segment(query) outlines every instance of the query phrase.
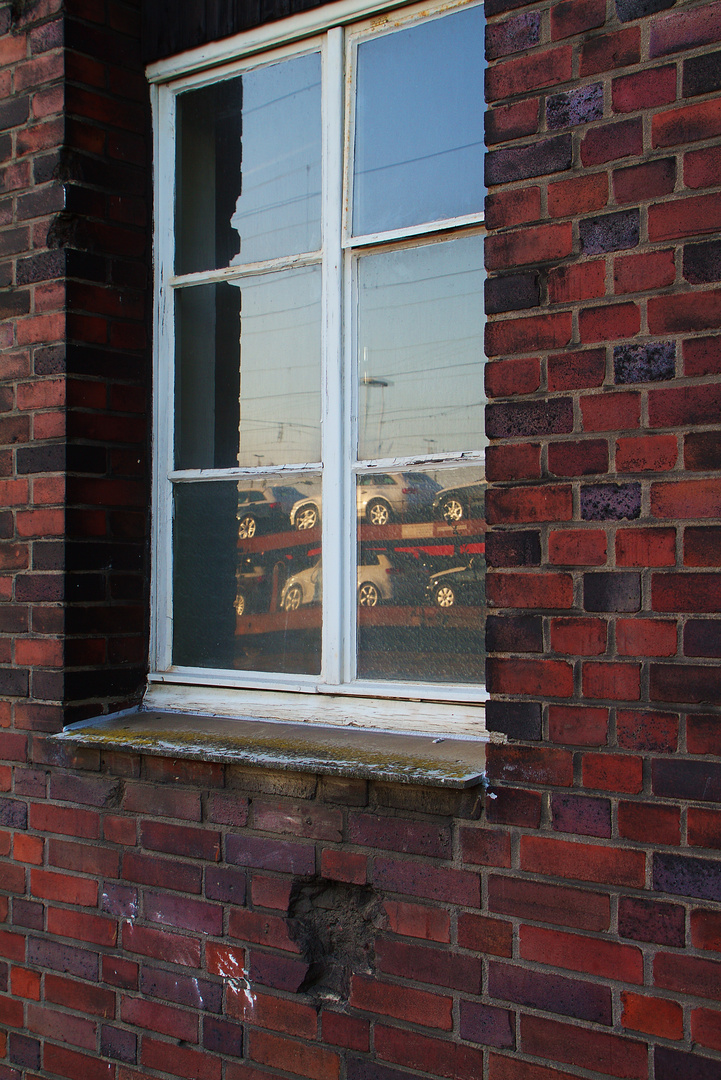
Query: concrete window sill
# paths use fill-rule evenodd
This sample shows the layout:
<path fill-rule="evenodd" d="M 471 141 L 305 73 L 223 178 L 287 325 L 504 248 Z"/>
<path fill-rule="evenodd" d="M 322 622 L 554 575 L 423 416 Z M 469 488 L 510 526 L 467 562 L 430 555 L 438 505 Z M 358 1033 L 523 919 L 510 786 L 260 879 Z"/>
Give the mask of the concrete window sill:
<path fill-rule="evenodd" d="M 398 783 L 464 789 L 484 783 L 485 744 L 480 741 L 381 732 L 377 731 L 249 719 L 227 719 L 185 713 L 138 710 L 112 716 L 95 718 L 71 726 L 48 740 L 69 749 L 80 747 L 166 757 L 181 758 L 296 772 L 336 775 Z"/>

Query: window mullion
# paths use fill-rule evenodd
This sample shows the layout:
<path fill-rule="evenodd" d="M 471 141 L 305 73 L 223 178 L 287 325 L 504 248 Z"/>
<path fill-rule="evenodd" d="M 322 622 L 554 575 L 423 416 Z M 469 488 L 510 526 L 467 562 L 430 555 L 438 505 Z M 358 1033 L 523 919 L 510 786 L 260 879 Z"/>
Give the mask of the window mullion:
<path fill-rule="evenodd" d="M 323 55 L 323 297 L 322 305 L 323 395 L 322 413 L 323 479 L 322 546 L 323 556 L 323 643 L 322 682 L 335 686 L 343 680 L 343 623 L 348 618 L 346 581 L 349 555 L 340 539 L 348 534 L 347 522 L 348 512 L 346 493 L 348 471 L 344 411 L 338 404 L 343 400 L 342 348 L 341 213 L 343 184 L 342 126 L 343 114 L 343 30 L 336 27 L 327 33 Z"/>

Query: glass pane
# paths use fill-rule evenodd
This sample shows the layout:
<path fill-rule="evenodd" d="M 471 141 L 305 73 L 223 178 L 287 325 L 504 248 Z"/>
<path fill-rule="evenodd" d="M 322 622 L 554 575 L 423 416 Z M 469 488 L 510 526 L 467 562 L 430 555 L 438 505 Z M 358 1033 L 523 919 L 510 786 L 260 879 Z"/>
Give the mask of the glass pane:
<path fill-rule="evenodd" d="M 353 234 L 363 235 L 482 211 L 483 207 L 484 97 L 484 29 L 482 8 L 475 7 L 362 42 L 357 49 L 357 89 L 353 189 Z"/>
<path fill-rule="evenodd" d="M 176 387 L 175 392 L 176 468 L 222 468 L 320 461 L 320 367 L 321 345 L 320 298 L 320 266 L 253 277 L 234 283 L 225 282 L 185 288 L 176 293 Z"/>
<path fill-rule="evenodd" d="M 247 480 L 175 485 L 173 604 L 173 664 L 228 669 L 318 674 L 320 670 L 321 627 L 320 527 L 290 527 L 295 508 L 313 500 L 320 487 L 320 475 L 292 474 Z"/>
<path fill-rule="evenodd" d="M 479 234 L 432 245 L 362 256 L 358 262 L 358 456 L 362 460 L 483 448 L 487 441 L 483 433 L 484 406 L 483 339 L 483 238 Z"/>
<path fill-rule="evenodd" d="M 400 681 L 484 683 L 485 566 L 485 481 L 482 466 L 357 476 L 358 552 L 357 579 L 357 677 Z"/>
<path fill-rule="evenodd" d="M 257 69 L 240 77 L 181 94 L 178 99 L 176 226 L 176 272 L 187 273 L 227 266 L 234 262 L 254 262 L 278 256 L 320 249 L 321 154 L 320 54 L 314 53 Z"/>

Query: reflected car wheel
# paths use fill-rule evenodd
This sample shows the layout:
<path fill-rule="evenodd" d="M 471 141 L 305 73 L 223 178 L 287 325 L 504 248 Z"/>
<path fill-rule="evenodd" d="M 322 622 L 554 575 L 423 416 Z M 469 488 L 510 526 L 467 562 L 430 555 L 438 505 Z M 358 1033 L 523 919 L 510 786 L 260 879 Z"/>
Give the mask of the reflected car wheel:
<path fill-rule="evenodd" d="M 242 594 L 238 594 L 236 598 L 235 605 L 236 614 L 241 617 L 247 610 L 248 605 L 246 597 Z"/>
<path fill-rule="evenodd" d="M 283 602 L 283 606 L 286 611 L 296 610 L 301 606 L 302 600 L 302 588 L 298 585 L 293 585 L 288 589 Z"/>
<path fill-rule="evenodd" d="M 366 517 L 369 524 L 376 526 L 383 526 L 389 523 L 391 516 L 390 508 L 387 503 L 381 500 L 372 500 L 368 505 L 366 511 Z"/>
<path fill-rule="evenodd" d="M 296 529 L 300 531 L 311 529 L 315 527 L 318 523 L 318 510 L 314 505 L 310 504 L 303 507 L 296 513 L 295 522 Z"/>
<path fill-rule="evenodd" d="M 359 586 L 358 593 L 358 601 L 360 606 L 373 607 L 379 603 L 380 597 L 378 588 L 371 582 L 364 582 Z"/>
<path fill-rule="evenodd" d="M 444 584 L 437 587 L 434 597 L 437 607 L 446 608 L 453 606 L 455 603 L 455 592 L 449 585 Z"/>
<path fill-rule="evenodd" d="M 447 521 L 454 522 L 461 520 L 464 516 L 464 508 L 462 503 L 457 497 L 449 497 L 442 502 L 441 510 L 443 518 Z"/>
<path fill-rule="evenodd" d="M 252 515 L 246 514 L 239 520 L 238 533 L 240 539 L 248 539 L 254 537 L 257 531 L 257 524 L 256 520 Z"/>

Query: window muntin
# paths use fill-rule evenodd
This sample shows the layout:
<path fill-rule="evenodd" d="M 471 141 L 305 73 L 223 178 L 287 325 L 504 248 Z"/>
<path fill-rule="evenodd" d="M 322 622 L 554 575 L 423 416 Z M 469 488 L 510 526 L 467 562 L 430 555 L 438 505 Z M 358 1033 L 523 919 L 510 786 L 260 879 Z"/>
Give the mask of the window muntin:
<path fill-rule="evenodd" d="M 175 551 L 158 586 L 156 669 L 182 681 L 202 680 L 206 669 L 218 683 L 410 696 L 417 684 L 427 697 L 478 699 L 483 693 L 463 684 L 456 695 L 450 683 L 482 684 L 482 606 L 477 589 L 471 602 L 441 613 L 447 636 L 463 644 L 461 662 L 425 662 L 443 638 L 428 588 L 407 591 L 401 603 L 373 607 L 358 601 L 367 565 L 390 569 L 397 580 L 444 569 L 461 572 L 475 547 L 482 549 L 482 517 L 452 522 L 438 505 L 430 514 L 431 496 L 449 487 L 483 484 L 482 394 L 480 216 L 482 193 L 480 174 L 471 175 L 475 190 L 464 218 L 457 204 L 413 211 L 417 222 L 406 230 L 393 217 L 393 247 L 376 246 L 376 238 L 341 233 L 340 154 L 341 31 L 331 29 L 319 45 L 305 44 L 302 56 L 263 57 L 257 65 L 212 84 L 207 73 L 166 89 L 177 102 L 179 127 L 194 95 L 215 94 L 242 112 L 254 75 L 278 69 L 275 86 L 282 86 L 296 63 L 323 58 L 323 247 L 318 250 L 312 226 L 303 241 L 264 247 L 250 229 L 251 217 L 233 212 L 233 232 L 217 225 L 217 198 L 197 187 L 190 202 L 188 181 L 181 177 L 176 205 L 177 225 L 195 214 L 216 216 L 215 258 L 181 255 L 194 247 L 184 239 L 174 278 L 170 247 L 165 251 L 164 299 L 181 312 L 176 327 L 175 451 L 169 429 L 159 443 L 172 463 L 159 479 L 158 543 Z M 368 313 L 372 266 L 439 266 L 454 248 L 469 253 L 445 299 L 446 317 L 425 317 L 436 333 L 436 364 L 425 340 L 425 366 L 434 379 L 413 383 L 407 359 L 387 367 L 398 379 L 371 370 L 363 340 L 375 319 L 374 349 L 384 320 Z M 319 351 L 307 344 L 289 361 L 307 396 L 305 404 L 289 410 L 281 329 L 276 380 L 267 377 L 259 349 L 253 361 L 253 309 L 244 298 L 286 290 L 300 270 L 323 281 L 317 306 L 321 315 Z M 364 45 L 481 10 L 470 6 L 422 23 L 412 14 L 393 26 L 352 28 L 345 36 L 350 92 L 346 100 L 346 145 L 353 146 L 356 59 Z M 254 536 L 241 535 L 240 503 L 254 489 L 263 493 L 283 481 L 301 493 L 281 531 L 260 524 Z M 358 490 L 381 482 L 423 488 L 424 513 L 401 507 L 392 526 L 368 522 Z M 421 623 L 415 639 L 379 647 L 374 617 L 388 624 L 394 605 Z M 385 447 L 392 423 L 381 414 L 397 380 L 415 419 L 415 431 L 396 429 L 397 448 Z M 460 338 L 479 341 L 474 381 L 457 357 L 448 365 L 448 353 L 458 351 Z M 309 180 L 303 202 L 277 176 L 280 191 L 313 218 L 318 186 Z M 211 600 L 201 584 L 212 563 L 232 565 Z M 189 329 L 181 311 L 198 305 L 202 290 L 212 317 Z M 454 318 L 464 274 L 469 296 L 478 291 L 473 315 Z M 233 150 L 231 174 L 238 178 L 237 162 L 252 157 L 252 139 L 244 117 L 236 127 L 250 139 L 250 147 Z M 442 431 L 422 420 L 431 403 L 438 412 L 455 415 Z M 406 288 L 418 290 L 417 308 L 423 308 L 423 275 L 406 272 Z M 239 530 L 231 558 L 217 549 L 234 528 Z M 353 150 L 346 154 L 347 203 L 353 183 Z M 216 238 L 247 228 L 238 248 Z M 467 442 L 459 418 L 476 410 L 478 424 L 466 424 Z M 413 471 L 424 483 L 405 483 L 403 473 Z M 308 336 L 316 341 L 318 322 L 314 311 Z M 290 437 L 294 424 L 307 431 L 293 443 Z M 452 629 L 464 605 L 466 627 Z M 237 307 L 240 327 L 233 340 L 232 319 Z M 412 296 L 404 321 L 414 326 Z M 344 293 L 344 334 L 341 348 L 341 298 Z M 273 304 L 261 305 L 258 328 Z M 304 116 L 306 130 L 317 130 L 314 119 Z M 324 389 L 321 424 L 315 409 Z M 195 525 L 196 540 L 182 538 Z M 298 91 L 308 101 L 312 85 Z M 419 226 L 427 212 L 438 216 Z M 445 364 L 449 377 L 435 378 Z M 324 448 L 317 453 L 319 426 Z M 175 147 L 182 173 L 184 155 Z M 181 132 L 177 146 L 190 142 Z M 204 544 L 203 529 L 214 536 Z"/>

